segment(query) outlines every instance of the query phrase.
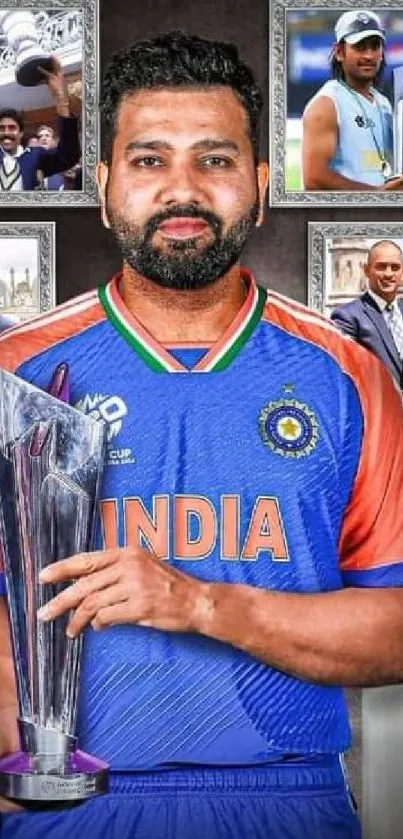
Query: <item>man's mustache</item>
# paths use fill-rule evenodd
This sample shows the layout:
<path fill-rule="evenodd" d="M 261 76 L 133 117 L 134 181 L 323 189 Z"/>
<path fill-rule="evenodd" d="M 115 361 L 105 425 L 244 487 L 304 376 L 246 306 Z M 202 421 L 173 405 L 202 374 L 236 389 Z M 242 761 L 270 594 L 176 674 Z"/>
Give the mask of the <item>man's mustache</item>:
<path fill-rule="evenodd" d="M 171 207 L 157 213 L 148 220 L 145 225 L 145 234 L 150 237 L 158 228 L 162 223 L 171 219 L 184 217 L 189 218 L 199 218 L 206 222 L 217 236 L 221 233 L 222 225 L 220 218 L 210 211 L 191 204 L 189 205 L 179 205 Z"/>

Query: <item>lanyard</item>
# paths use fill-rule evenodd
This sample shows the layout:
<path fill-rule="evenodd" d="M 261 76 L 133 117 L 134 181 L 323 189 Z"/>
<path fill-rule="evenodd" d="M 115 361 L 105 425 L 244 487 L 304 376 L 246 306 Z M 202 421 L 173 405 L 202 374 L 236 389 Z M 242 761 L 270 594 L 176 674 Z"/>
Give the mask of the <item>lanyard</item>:
<path fill-rule="evenodd" d="M 391 176 L 392 170 L 390 165 L 386 158 L 386 148 L 385 139 L 384 122 L 381 109 L 378 102 L 375 91 L 374 92 L 374 102 L 376 106 L 380 121 L 382 134 L 382 139 L 384 150 L 382 151 L 378 141 L 372 124 L 372 120 L 369 118 L 368 113 L 359 95 L 348 85 L 343 81 L 339 79 L 339 83 L 345 87 L 357 102 L 370 130 L 375 147 L 381 163 L 381 170 L 385 179 Z"/>

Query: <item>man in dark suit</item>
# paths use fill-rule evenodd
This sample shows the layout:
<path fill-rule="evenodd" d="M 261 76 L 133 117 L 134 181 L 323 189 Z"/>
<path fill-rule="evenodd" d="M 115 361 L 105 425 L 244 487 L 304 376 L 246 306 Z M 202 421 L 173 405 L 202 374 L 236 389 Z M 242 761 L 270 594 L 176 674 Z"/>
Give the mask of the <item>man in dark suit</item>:
<path fill-rule="evenodd" d="M 78 161 L 80 156 L 80 150 L 76 117 L 70 116 L 69 102 L 60 62 L 54 56 L 52 71 L 42 71 L 58 114 L 58 125 L 59 143 L 54 147 L 45 149 L 41 146 L 23 148 L 21 144 L 24 128 L 23 120 L 19 112 L 11 108 L 0 109 L 0 191 L 34 190 L 38 185 L 37 174 L 38 170 L 42 171 L 44 176 L 48 177 L 73 167 Z"/>
<path fill-rule="evenodd" d="M 370 249 L 364 270 L 368 281 L 368 289 L 360 298 L 337 308 L 331 313 L 331 319 L 340 329 L 376 355 L 388 368 L 403 389 L 403 301 L 396 299 L 403 276 L 403 253 L 396 243 L 385 239 L 374 244 Z"/>

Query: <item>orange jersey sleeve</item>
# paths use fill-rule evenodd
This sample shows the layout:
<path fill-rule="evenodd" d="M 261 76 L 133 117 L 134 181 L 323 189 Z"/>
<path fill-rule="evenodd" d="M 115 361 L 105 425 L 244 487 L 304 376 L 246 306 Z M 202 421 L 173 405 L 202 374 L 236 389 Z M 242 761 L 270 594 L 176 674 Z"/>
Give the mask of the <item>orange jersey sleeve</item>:
<path fill-rule="evenodd" d="M 324 317 L 273 292 L 269 292 L 265 317 L 280 327 L 320 347 L 335 359 L 344 373 L 350 377 L 357 391 L 363 415 L 363 431 L 359 463 L 351 496 L 345 511 L 339 541 L 340 568 L 346 579 L 358 581 L 360 577 L 355 572 L 367 572 L 401 564 L 403 577 L 403 405 L 402 393 L 386 368 L 374 355 L 340 332 Z M 364 584 L 365 574 L 361 578 Z"/>

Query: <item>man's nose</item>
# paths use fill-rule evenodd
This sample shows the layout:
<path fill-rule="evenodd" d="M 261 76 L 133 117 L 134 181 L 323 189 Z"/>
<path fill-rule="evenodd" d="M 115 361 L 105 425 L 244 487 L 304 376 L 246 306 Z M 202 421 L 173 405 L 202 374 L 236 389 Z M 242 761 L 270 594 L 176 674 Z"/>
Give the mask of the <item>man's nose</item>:
<path fill-rule="evenodd" d="M 373 59 L 374 55 L 377 53 L 379 48 L 376 46 L 368 44 L 368 45 L 363 48 L 362 51 L 362 56 L 367 57 L 371 59 Z"/>
<path fill-rule="evenodd" d="M 161 189 L 161 198 L 164 203 L 171 203 L 182 204 L 193 203 L 197 204 L 202 203 L 205 199 L 205 193 L 201 184 L 200 177 L 196 169 L 191 165 L 181 163 L 174 166 L 170 166 L 165 178 L 165 181 Z"/>

